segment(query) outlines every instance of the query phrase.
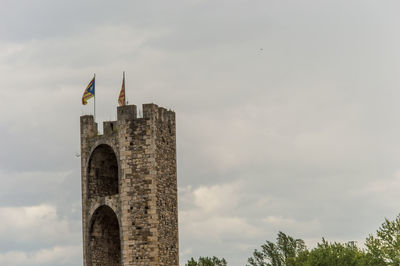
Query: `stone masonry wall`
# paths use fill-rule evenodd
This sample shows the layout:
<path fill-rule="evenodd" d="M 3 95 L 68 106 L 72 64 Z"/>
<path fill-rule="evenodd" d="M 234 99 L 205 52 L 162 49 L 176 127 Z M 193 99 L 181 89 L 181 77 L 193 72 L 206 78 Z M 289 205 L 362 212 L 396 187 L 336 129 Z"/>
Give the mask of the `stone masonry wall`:
<path fill-rule="evenodd" d="M 120 256 L 120 261 L 110 266 L 122 265 L 126 266 L 141 265 L 165 265 L 172 266 L 179 265 L 177 197 L 176 154 L 175 123 L 175 113 L 153 104 L 143 105 L 144 118 L 136 118 L 136 106 L 132 105 L 122 107 L 118 107 L 118 120 L 103 123 L 104 135 L 97 135 L 97 127 L 92 116 L 81 116 L 81 123 L 82 191 L 82 218 L 83 228 L 84 266 L 100 266 L 100 255 L 93 255 L 103 247 L 100 243 L 93 240 L 93 236 L 109 238 L 104 235 L 97 236 L 101 231 L 96 230 L 105 220 L 99 220 L 95 210 L 108 206 L 115 215 L 119 230 Z M 113 189 L 109 190 L 105 189 L 103 184 L 113 187 L 111 180 L 118 180 L 118 190 Z M 118 250 L 118 246 L 115 241 L 105 241 L 113 244 L 107 250 Z M 97 155 L 96 147 L 104 147 Z M 93 162 L 98 166 L 98 170 L 92 167 Z M 115 239 L 115 233 L 108 233 Z M 116 167 L 118 179 L 115 179 Z M 116 162 L 112 160 L 115 154 Z"/>
<path fill-rule="evenodd" d="M 159 265 L 178 265 L 178 227 L 177 193 L 176 144 L 175 113 L 162 108 L 158 108 L 158 117 L 155 124 L 156 136 L 156 169 L 158 178 L 157 187 L 157 195 L 158 229 L 159 234 L 158 237 L 159 257 L 160 257 Z"/>
<path fill-rule="evenodd" d="M 154 237 L 157 220 L 148 210 L 153 206 L 152 201 L 154 201 L 154 184 L 156 177 L 151 175 L 150 172 L 153 166 L 149 141 L 152 137 L 149 128 L 149 121 L 142 119 L 133 120 L 129 119 L 123 120 L 120 115 L 118 122 L 119 136 L 121 148 L 121 169 L 123 176 L 121 187 L 121 207 L 123 211 L 122 222 L 124 242 L 127 247 L 123 251 L 123 257 L 126 265 L 157 265 L 157 246 Z"/>

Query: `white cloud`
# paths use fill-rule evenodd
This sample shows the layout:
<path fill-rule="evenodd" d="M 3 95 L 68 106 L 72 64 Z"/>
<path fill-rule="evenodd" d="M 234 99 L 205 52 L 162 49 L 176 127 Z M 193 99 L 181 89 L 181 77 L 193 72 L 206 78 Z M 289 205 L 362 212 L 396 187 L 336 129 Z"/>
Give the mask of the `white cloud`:
<path fill-rule="evenodd" d="M 195 189 L 188 187 L 181 190 L 183 206 L 181 206 L 180 217 L 181 230 L 197 238 L 208 239 L 206 238 L 220 239 L 224 237 L 251 236 L 257 233 L 258 229 L 248 223 L 245 218 L 235 215 L 235 210 L 243 193 L 240 188 L 240 183 L 229 183 L 218 185 L 208 186 L 202 185 Z"/>
<path fill-rule="evenodd" d="M 80 235 L 80 231 L 71 231 L 72 227 L 71 221 L 64 217 L 59 217 L 55 206 L 44 204 L 35 206 L 13 207 L 0 207 L 0 218 L 1 222 L 0 227 L 0 238 L 2 243 L 6 242 L 15 243 L 22 245 L 32 245 L 34 244 L 51 245 L 55 243 L 73 243 Z"/>
<path fill-rule="evenodd" d="M 232 252 L 237 249 L 243 251 L 243 247 L 248 247 L 245 243 L 250 239 L 257 238 L 264 233 L 262 228 L 256 226 L 249 221 L 247 217 L 240 215 L 237 210 L 241 200 L 245 195 L 240 182 L 221 184 L 208 186 L 202 185 L 195 189 L 189 186 L 184 188 L 180 188 L 180 203 L 181 201 L 179 216 L 180 234 L 186 240 L 190 239 L 193 244 L 189 246 L 184 247 L 185 251 L 182 255 L 181 260 L 183 264 L 187 259 L 198 254 L 204 245 L 213 246 L 218 247 L 224 243 L 231 242 L 229 249 Z M 220 252 L 221 256 L 228 251 Z M 212 254 L 199 254 L 204 256 Z"/>
<path fill-rule="evenodd" d="M 0 207 L 0 245 L 1 249 L 0 254 L 0 265 L 11 266 L 17 265 L 70 266 L 79 264 L 82 260 L 82 247 L 79 243 L 81 238 L 80 221 L 72 219 L 66 216 L 60 216 L 55 205 L 43 204 L 31 206 L 7 207 Z"/>
<path fill-rule="evenodd" d="M 41 249 L 35 252 L 13 251 L 2 253 L 0 253 L 0 264 L 3 266 L 21 266 L 25 265 L 29 266 L 42 265 L 49 265 L 70 266 L 77 265 L 82 259 L 82 249 L 79 245 L 77 246 L 57 246 L 47 249 Z"/>
<path fill-rule="evenodd" d="M 197 188 L 193 192 L 194 202 L 196 206 L 205 212 L 216 213 L 223 214 L 225 210 L 229 211 L 236 206 L 240 198 L 240 183 L 231 183 L 229 184 L 218 185 L 208 186 L 201 186 Z"/>

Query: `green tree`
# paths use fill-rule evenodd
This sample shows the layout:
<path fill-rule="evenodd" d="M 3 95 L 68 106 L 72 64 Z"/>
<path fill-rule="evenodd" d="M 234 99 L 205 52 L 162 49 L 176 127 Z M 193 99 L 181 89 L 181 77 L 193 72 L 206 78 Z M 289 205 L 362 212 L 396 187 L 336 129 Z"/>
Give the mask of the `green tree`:
<path fill-rule="evenodd" d="M 248 259 L 248 263 L 252 266 L 335 266 L 343 265 L 350 266 L 378 266 L 382 264 L 377 264 L 367 255 L 365 251 L 357 247 L 354 242 L 349 242 L 344 244 L 340 243 L 330 243 L 323 238 L 322 243 L 318 243 L 316 249 L 308 250 L 302 239 L 295 239 L 281 232 L 279 232 L 276 244 L 268 241 L 260 247 L 263 249 L 261 251 L 255 250 L 252 257 Z"/>
<path fill-rule="evenodd" d="M 349 266 L 376 265 L 372 264 L 364 251 L 356 246 L 354 242 L 349 242 L 344 244 L 335 242 L 334 243 L 330 243 L 323 238 L 322 243 L 318 243 L 316 248 L 312 249 L 309 253 L 307 259 L 303 265 L 306 266 L 311 266 L 316 265 L 325 266 L 344 265 Z"/>
<path fill-rule="evenodd" d="M 252 266 L 272 266 L 301 265 L 301 261 L 306 260 L 308 251 L 305 244 L 303 240 L 294 238 L 283 233 L 284 232 L 279 232 L 276 240 L 276 244 L 269 241 L 265 241 L 267 242 L 261 246 L 261 251 L 255 250 L 252 257 L 248 259 L 248 263 Z"/>
<path fill-rule="evenodd" d="M 366 240 L 365 245 L 366 249 L 361 249 L 356 246 L 354 242 L 342 243 L 330 243 L 323 238 L 322 243 L 318 243 L 316 249 L 308 250 L 303 240 L 294 238 L 279 231 L 276 243 L 268 241 L 261 246 L 261 250 L 255 250 L 252 257 L 248 259 L 248 263 L 252 266 L 334 266 L 342 265 L 351 266 L 400 266 L 400 214 L 392 221 L 386 219 L 377 231 L 375 235 L 369 235 Z"/>
<path fill-rule="evenodd" d="M 224 258 L 220 259 L 214 256 L 212 258 L 210 257 L 199 257 L 199 259 L 197 261 L 192 258 L 186 263 L 186 266 L 226 266 L 227 264 L 226 260 Z"/>
<path fill-rule="evenodd" d="M 392 221 L 385 218 L 385 221 L 377 231 L 376 236 L 370 235 L 367 237 L 365 245 L 367 249 L 367 255 L 371 261 L 372 261 L 377 265 L 400 265 L 400 215 L 399 215 Z"/>

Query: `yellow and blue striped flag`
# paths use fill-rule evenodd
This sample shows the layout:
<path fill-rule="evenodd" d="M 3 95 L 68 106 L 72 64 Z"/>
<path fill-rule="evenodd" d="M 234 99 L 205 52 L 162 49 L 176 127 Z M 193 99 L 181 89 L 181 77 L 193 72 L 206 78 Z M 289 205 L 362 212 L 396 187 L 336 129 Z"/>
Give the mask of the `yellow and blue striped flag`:
<path fill-rule="evenodd" d="M 85 105 L 87 104 L 87 100 L 93 97 L 94 97 L 95 93 L 95 77 L 93 77 L 93 78 L 88 85 L 84 92 L 82 99 L 82 104 Z"/>

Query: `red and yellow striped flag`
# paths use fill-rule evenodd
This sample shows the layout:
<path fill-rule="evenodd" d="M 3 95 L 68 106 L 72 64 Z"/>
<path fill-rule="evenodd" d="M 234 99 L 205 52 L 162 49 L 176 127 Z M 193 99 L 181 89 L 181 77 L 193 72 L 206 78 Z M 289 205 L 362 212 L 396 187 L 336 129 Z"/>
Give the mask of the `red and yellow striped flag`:
<path fill-rule="evenodd" d="M 126 103 L 125 98 L 125 74 L 123 71 L 123 78 L 121 90 L 119 95 L 118 102 L 120 106 L 125 106 L 125 101 Z"/>

